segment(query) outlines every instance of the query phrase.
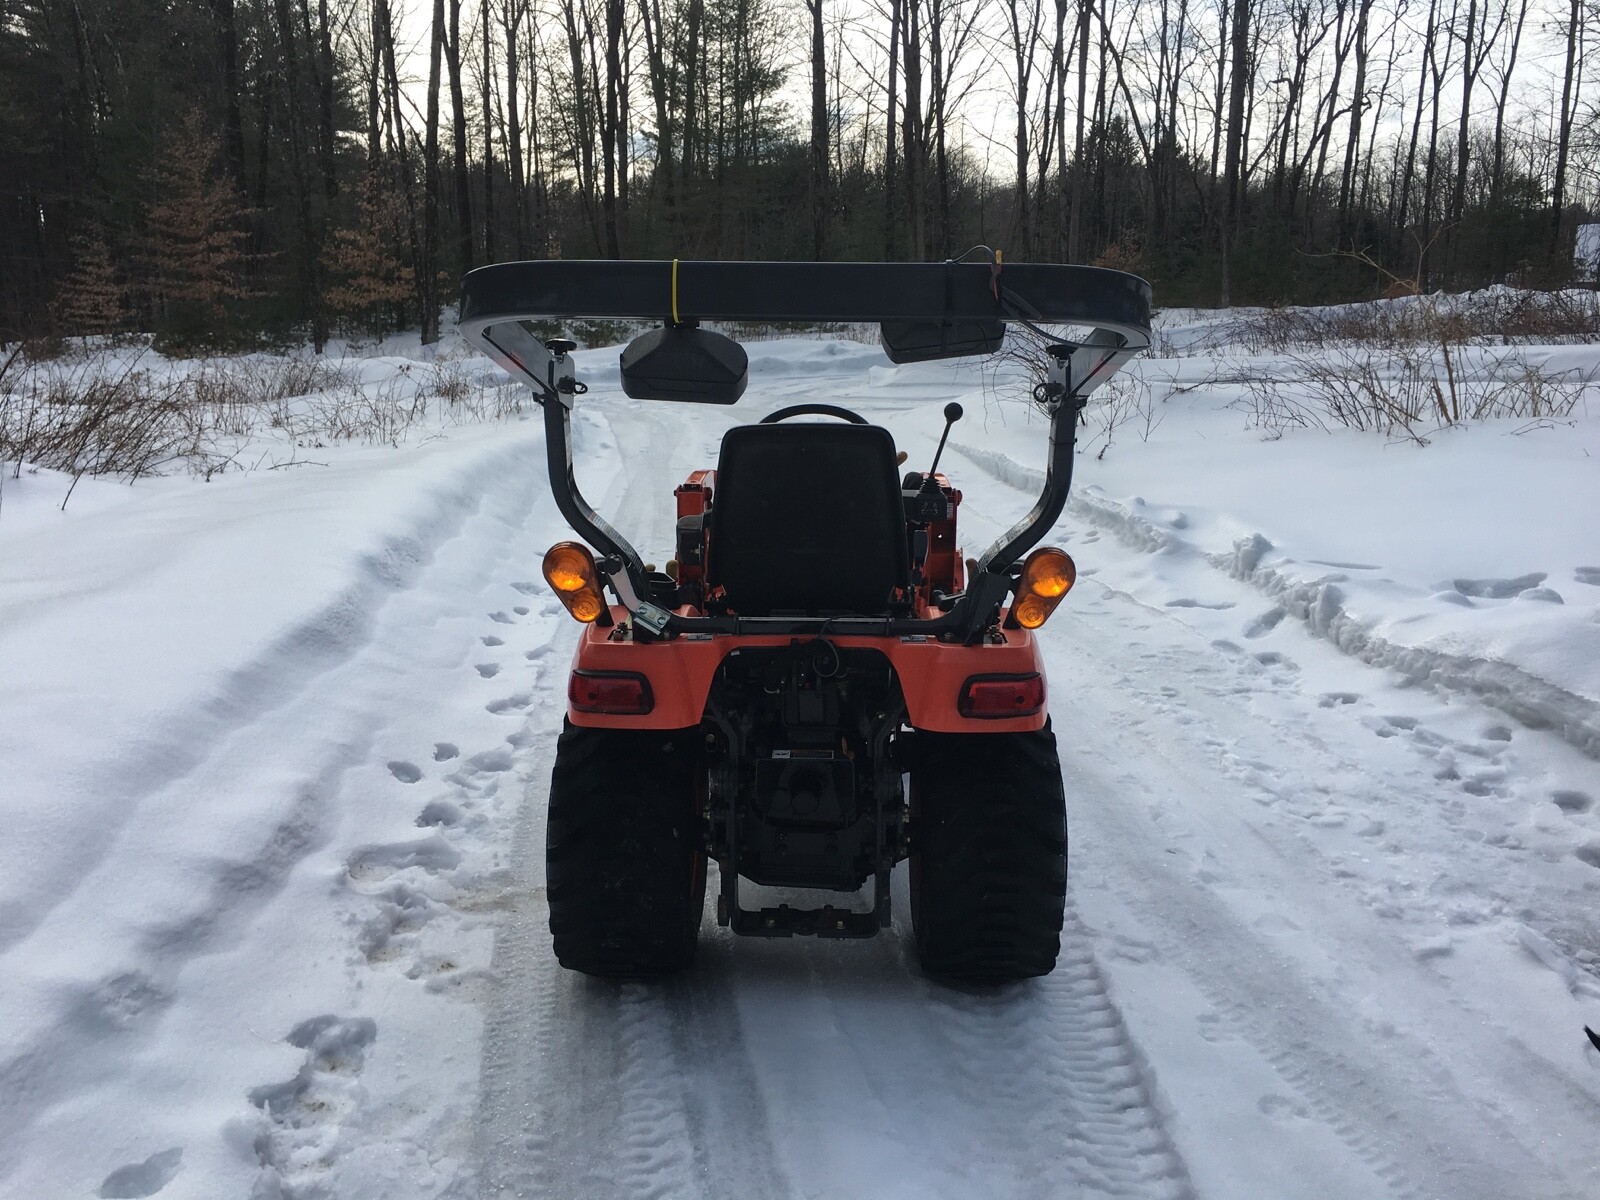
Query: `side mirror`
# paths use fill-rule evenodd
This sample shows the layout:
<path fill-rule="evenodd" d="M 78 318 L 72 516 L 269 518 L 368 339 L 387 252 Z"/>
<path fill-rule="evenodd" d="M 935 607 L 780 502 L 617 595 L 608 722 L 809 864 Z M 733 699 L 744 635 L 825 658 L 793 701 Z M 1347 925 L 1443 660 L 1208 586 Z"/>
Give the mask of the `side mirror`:
<path fill-rule="evenodd" d="M 886 353 L 892 362 L 899 364 L 978 355 L 990 355 L 1001 349 L 1007 327 L 1001 319 L 941 322 L 935 321 L 887 321 L 880 324 L 880 339 Z"/>
<path fill-rule="evenodd" d="M 652 330 L 632 340 L 622 353 L 620 363 L 623 391 L 631 398 L 717 404 L 734 404 L 745 391 L 748 374 L 748 357 L 742 346 L 727 336 L 688 323 Z"/>

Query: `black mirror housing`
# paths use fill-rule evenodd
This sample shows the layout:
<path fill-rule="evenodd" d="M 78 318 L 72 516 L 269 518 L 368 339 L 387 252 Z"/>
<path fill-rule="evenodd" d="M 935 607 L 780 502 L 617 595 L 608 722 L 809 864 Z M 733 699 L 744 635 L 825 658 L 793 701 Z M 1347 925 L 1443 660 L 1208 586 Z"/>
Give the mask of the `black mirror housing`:
<path fill-rule="evenodd" d="M 622 353 L 620 363 L 623 391 L 631 398 L 729 405 L 735 403 L 745 391 L 748 377 L 748 358 L 743 346 L 727 336 L 686 323 L 654 329 L 632 340 Z"/>
<path fill-rule="evenodd" d="M 1001 320 L 978 319 L 943 322 L 935 321 L 885 321 L 880 324 L 880 341 L 891 362 L 900 364 L 997 353 L 1002 345 L 1006 330 L 1005 322 Z"/>

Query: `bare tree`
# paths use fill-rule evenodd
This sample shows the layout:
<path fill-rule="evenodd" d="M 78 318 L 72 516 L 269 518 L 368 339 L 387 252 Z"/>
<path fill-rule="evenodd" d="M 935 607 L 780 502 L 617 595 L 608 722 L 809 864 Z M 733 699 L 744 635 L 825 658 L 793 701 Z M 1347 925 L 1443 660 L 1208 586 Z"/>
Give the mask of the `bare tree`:
<path fill-rule="evenodd" d="M 824 0 L 804 0 L 811 19 L 811 94 L 810 191 L 812 222 L 812 258 L 817 261 L 824 260 L 827 236 L 829 145 L 829 117 L 827 101 L 827 65 L 824 20 Z"/>

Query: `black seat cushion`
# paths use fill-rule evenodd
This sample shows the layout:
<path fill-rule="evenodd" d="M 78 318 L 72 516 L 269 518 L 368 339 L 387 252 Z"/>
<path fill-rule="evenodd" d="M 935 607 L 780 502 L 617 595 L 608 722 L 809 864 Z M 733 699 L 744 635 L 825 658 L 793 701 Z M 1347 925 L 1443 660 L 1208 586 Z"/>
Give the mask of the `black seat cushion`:
<path fill-rule="evenodd" d="M 812 423 L 781 423 L 736 427 L 723 436 L 712 512 L 707 581 L 724 589 L 726 607 L 743 616 L 795 613 L 885 615 L 891 612 L 892 592 L 908 586 L 908 546 L 892 438 L 882 427 Z"/>

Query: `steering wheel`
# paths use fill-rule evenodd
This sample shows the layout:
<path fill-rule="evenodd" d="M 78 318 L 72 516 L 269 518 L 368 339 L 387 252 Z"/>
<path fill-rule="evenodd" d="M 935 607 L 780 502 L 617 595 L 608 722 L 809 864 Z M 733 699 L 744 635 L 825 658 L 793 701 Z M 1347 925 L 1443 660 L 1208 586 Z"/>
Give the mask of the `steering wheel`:
<path fill-rule="evenodd" d="M 783 408 L 764 416 L 759 423 L 763 424 L 780 422 L 793 417 L 805 415 L 814 415 L 834 417 L 853 424 L 864 425 L 868 424 L 867 420 L 858 413 L 840 406 L 823 403 L 804 403 Z"/>

